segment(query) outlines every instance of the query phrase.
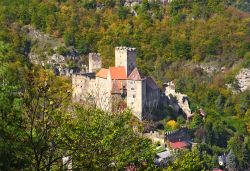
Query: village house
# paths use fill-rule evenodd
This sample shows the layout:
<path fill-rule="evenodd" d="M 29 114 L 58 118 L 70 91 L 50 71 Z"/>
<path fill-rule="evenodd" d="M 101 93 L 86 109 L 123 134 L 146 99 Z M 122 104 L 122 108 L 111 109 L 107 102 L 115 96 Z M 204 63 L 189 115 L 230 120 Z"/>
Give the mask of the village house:
<path fill-rule="evenodd" d="M 154 160 L 154 164 L 157 166 L 166 167 L 167 165 L 168 160 L 170 159 L 172 155 L 170 150 L 166 150 L 161 152 L 160 152 L 156 154 L 156 158 Z"/>
<path fill-rule="evenodd" d="M 168 148 L 174 151 L 184 149 L 190 149 L 191 147 L 191 143 L 187 128 L 182 128 L 180 129 L 175 131 L 171 131 L 167 132 L 166 133 L 165 137 L 167 146 Z"/>
<path fill-rule="evenodd" d="M 110 111 L 114 109 L 114 107 L 129 108 L 138 119 L 142 120 L 148 117 L 151 113 L 152 109 L 157 108 L 159 102 L 160 96 L 160 90 L 153 78 L 144 76 L 138 69 L 136 63 L 136 48 L 120 47 L 115 47 L 115 65 L 108 68 L 101 68 L 102 66 L 100 54 L 94 53 L 89 53 L 89 70 L 87 73 L 75 75 L 72 76 L 73 96 L 73 100 L 77 102 L 90 102 L 97 106 L 97 107 L 106 111 Z"/>

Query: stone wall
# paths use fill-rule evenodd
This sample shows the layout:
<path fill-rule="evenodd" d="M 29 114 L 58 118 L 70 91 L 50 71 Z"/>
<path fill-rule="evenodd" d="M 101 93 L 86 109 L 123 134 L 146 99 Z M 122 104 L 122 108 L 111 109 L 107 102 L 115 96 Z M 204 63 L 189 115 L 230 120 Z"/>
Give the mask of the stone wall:
<path fill-rule="evenodd" d="M 96 91 L 92 93 L 95 99 L 97 107 L 105 111 L 110 111 L 112 107 L 111 100 L 111 84 L 109 84 L 110 79 L 106 78 L 108 79 L 97 77 L 96 80 Z"/>
<path fill-rule="evenodd" d="M 145 105 L 146 107 L 146 84 L 145 80 L 133 81 L 135 80 L 128 80 L 127 85 L 127 105 L 132 111 L 136 116 L 139 120 L 142 120 L 144 116 L 143 117 L 144 110 Z"/>
<path fill-rule="evenodd" d="M 89 72 L 92 73 L 90 72 L 95 72 L 102 67 L 102 65 L 101 58 L 99 53 L 89 53 Z"/>
<path fill-rule="evenodd" d="M 94 77 L 92 75 L 90 76 L 87 74 L 83 74 L 81 75 L 73 75 L 72 77 L 73 97 L 73 101 L 76 102 L 83 102 L 97 107 L 105 111 L 110 111 L 112 105 L 111 102 L 111 97 L 110 88 L 108 82 L 108 80 L 104 78 Z"/>
<path fill-rule="evenodd" d="M 159 89 L 151 90 L 147 89 L 146 94 L 147 104 L 146 104 L 149 111 L 154 110 L 152 109 L 157 108 L 159 102 L 160 96 L 160 91 Z"/>
<path fill-rule="evenodd" d="M 84 99 L 87 94 L 86 94 L 88 91 L 89 80 L 88 77 L 85 77 L 81 75 L 73 75 L 72 78 L 73 97 L 73 100 L 74 102 L 78 102 L 84 100 Z"/>
<path fill-rule="evenodd" d="M 153 143 L 161 143 L 159 144 L 163 147 L 165 147 L 165 135 L 163 134 L 158 133 L 160 132 L 155 131 L 151 131 L 148 133 L 144 133 L 143 136 L 150 139 Z"/>

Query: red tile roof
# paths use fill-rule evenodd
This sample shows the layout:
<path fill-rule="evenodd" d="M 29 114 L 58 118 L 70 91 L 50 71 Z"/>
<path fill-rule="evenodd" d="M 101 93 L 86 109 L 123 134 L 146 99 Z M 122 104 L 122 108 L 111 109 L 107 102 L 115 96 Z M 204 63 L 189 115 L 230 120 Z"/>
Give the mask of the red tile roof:
<path fill-rule="evenodd" d="M 108 73 L 108 69 L 102 68 L 96 75 L 96 77 L 107 78 Z"/>
<path fill-rule="evenodd" d="M 145 79 L 145 77 L 139 72 L 137 68 L 134 68 L 134 69 L 128 77 L 129 80 L 132 80 L 136 81 Z"/>
<path fill-rule="evenodd" d="M 112 81 L 113 80 L 126 80 L 127 78 L 125 68 L 126 67 L 122 66 L 120 67 L 110 67 L 109 69 Z"/>
<path fill-rule="evenodd" d="M 223 170 L 216 168 L 214 168 L 213 171 L 223 171 Z"/>
<path fill-rule="evenodd" d="M 184 141 L 179 141 L 175 142 L 170 142 L 170 147 L 173 149 L 182 149 L 188 147 L 188 144 Z"/>

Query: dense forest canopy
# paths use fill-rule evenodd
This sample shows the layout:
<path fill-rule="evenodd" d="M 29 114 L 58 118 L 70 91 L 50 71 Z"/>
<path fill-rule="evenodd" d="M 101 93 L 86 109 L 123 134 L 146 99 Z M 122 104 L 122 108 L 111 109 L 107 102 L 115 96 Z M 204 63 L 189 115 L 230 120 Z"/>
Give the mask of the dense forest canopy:
<path fill-rule="evenodd" d="M 33 47 L 30 41 L 22 31 L 23 26 L 29 25 L 48 34 L 54 38 L 64 42 L 66 46 L 73 46 L 85 58 L 89 52 L 99 52 L 106 67 L 113 64 L 115 46 L 129 46 L 137 48 L 138 64 L 143 73 L 154 76 L 160 86 L 165 81 L 174 80 L 177 90 L 188 95 L 192 111 L 196 112 L 201 107 L 208 113 L 205 121 L 196 116 L 189 125 L 196 141 L 203 145 L 199 148 L 207 153 L 201 158 L 193 158 L 199 162 L 198 171 L 204 164 L 202 160 L 207 160 L 206 167 L 211 168 L 215 156 L 226 151 L 233 153 L 238 169 L 249 168 L 250 132 L 250 90 L 234 94 L 225 84 L 235 84 L 235 76 L 241 68 L 250 68 L 250 3 L 246 0 L 174 0 L 165 6 L 158 1 L 150 1 L 144 0 L 139 4 L 129 7 L 123 6 L 125 1 L 111 0 L 0 0 L 0 112 L 1 116 L 0 123 L 0 170 L 23 169 L 41 170 L 62 167 L 60 164 L 52 166 L 53 160 L 64 155 L 65 147 L 70 147 L 67 151 L 74 151 L 77 159 L 76 163 L 78 168 L 90 168 L 97 170 L 107 166 L 106 170 L 110 169 L 106 162 L 116 161 L 116 169 L 122 168 L 131 162 L 136 163 L 142 169 L 147 166 L 140 165 L 142 161 L 147 160 L 151 169 L 152 155 L 151 145 L 146 140 L 136 137 L 127 126 L 130 122 L 130 114 L 126 113 L 121 117 L 103 118 L 103 111 L 82 108 L 77 106 L 72 107 L 70 103 L 70 81 L 66 78 L 55 77 L 51 71 L 34 65 L 29 62 L 27 55 Z M 198 65 L 209 65 L 226 68 L 224 72 L 208 73 L 196 67 Z M 89 119 L 90 123 L 83 119 L 78 121 L 70 118 L 68 111 L 70 105 L 82 119 L 92 113 L 96 113 Z M 181 167 L 188 157 L 193 156 L 198 152 L 183 154 L 181 159 L 175 162 L 169 170 Z M 95 142 L 104 143 L 94 157 L 90 160 L 87 156 L 97 147 L 89 142 L 92 138 Z M 81 131 L 87 132 L 85 145 L 90 144 L 90 149 L 84 146 L 78 146 L 78 142 Z M 106 124 L 104 134 L 108 137 L 100 137 L 98 125 L 102 119 Z M 123 149 L 112 149 L 106 141 L 111 141 L 113 146 L 123 143 Z M 71 134 L 55 136 L 55 132 L 62 133 L 67 132 Z M 114 158 L 107 156 L 111 149 L 113 150 Z M 63 145 L 54 150 L 53 143 Z M 119 150 L 124 151 L 124 156 L 119 154 Z M 112 133 L 111 129 L 117 130 L 117 134 Z M 89 127 L 79 126 L 89 123 Z M 131 149 L 127 146 L 131 144 Z M 30 155 L 34 160 L 30 160 Z M 131 161 L 126 160 L 131 157 Z"/>

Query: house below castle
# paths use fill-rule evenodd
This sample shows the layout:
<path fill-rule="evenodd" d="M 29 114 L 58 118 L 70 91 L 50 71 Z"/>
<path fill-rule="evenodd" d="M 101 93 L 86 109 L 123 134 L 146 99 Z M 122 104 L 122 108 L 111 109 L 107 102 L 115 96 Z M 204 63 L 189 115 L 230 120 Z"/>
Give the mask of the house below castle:
<path fill-rule="evenodd" d="M 158 105 L 160 97 L 160 90 L 153 78 L 144 76 L 138 69 L 136 63 L 136 48 L 120 47 L 115 47 L 115 66 L 107 68 L 101 68 L 101 64 L 102 66 L 100 55 L 95 53 L 89 53 L 89 72 L 83 74 L 77 75 L 72 75 L 73 96 L 73 100 L 77 102 L 82 102 L 91 103 L 95 105 L 99 108 L 107 111 L 111 111 L 115 108 L 121 108 L 119 109 L 129 108 L 138 119 L 142 120 L 149 117 L 151 115 L 152 109 L 156 108 Z"/>

